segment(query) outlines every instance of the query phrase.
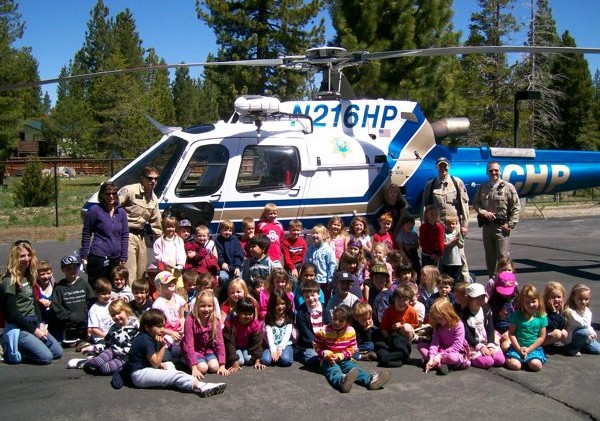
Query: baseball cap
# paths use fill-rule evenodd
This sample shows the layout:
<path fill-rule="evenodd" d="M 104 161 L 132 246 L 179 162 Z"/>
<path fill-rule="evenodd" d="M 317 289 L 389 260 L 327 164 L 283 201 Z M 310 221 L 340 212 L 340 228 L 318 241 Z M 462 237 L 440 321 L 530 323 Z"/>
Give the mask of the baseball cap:
<path fill-rule="evenodd" d="M 483 295 L 487 296 L 484 286 L 478 283 L 471 283 L 473 284 L 469 284 L 466 288 L 466 295 L 469 297 L 475 298 Z"/>
<path fill-rule="evenodd" d="M 179 222 L 179 226 L 182 227 L 192 227 L 191 221 L 187 219 L 183 219 Z"/>
<path fill-rule="evenodd" d="M 511 272 L 501 272 L 498 276 L 495 284 L 495 288 L 498 293 L 505 296 L 509 296 L 513 294 L 517 284 L 515 275 Z"/>
<path fill-rule="evenodd" d="M 74 255 L 70 255 L 63 257 L 61 260 L 61 268 L 70 265 L 79 265 L 80 262 L 78 257 Z"/>
<path fill-rule="evenodd" d="M 444 165 L 449 166 L 449 162 L 447 158 L 445 157 L 441 157 L 437 159 L 436 167 L 440 165 L 441 164 L 446 164 Z"/>
<path fill-rule="evenodd" d="M 154 281 L 156 286 L 161 285 L 166 285 L 177 280 L 178 279 L 174 277 L 171 272 L 167 271 L 162 271 L 157 274 Z"/>
<path fill-rule="evenodd" d="M 353 282 L 353 279 L 351 274 L 347 271 L 335 271 L 333 275 L 333 282 L 337 282 L 346 281 Z"/>
<path fill-rule="evenodd" d="M 376 264 L 371 267 L 370 272 L 372 275 L 375 274 L 384 274 L 389 277 L 389 273 L 386 266 L 382 264 Z"/>

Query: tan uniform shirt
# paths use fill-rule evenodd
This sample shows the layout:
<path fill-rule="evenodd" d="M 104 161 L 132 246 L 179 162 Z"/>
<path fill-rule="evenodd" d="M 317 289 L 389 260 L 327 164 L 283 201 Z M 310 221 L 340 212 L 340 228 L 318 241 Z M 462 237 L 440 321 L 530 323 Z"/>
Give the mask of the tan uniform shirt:
<path fill-rule="evenodd" d="M 509 225 L 515 225 L 519 222 L 520 205 L 519 198 L 515 188 L 511 183 L 504 181 L 500 181 L 495 185 L 491 182 L 481 185 L 476 193 L 474 204 L 476 211 L 483 216 L 484 211 L 493 212 L 498 218 L 506 218 Z"/>
<path fill-rule="evenodd" d="M 461 226 L 468 228 L 469 210 L 469 198 L 464 184 L 461 179 L 454 177 L 460 193 L 460 199 L 452 180 L 449 175 L 444 181 L 437 177 L 426 184 L 423 193 L 423 208 L 431 203 L 440 213 L 441 220 L 444 220 L 447 215 L 458 215 Z M 462 209 L 458 201 L 462 202 Z M 431 186 L 434 183 L 432 192 Z"/>
<path fill-rule="evenodd" d="M 161 216 L 158 205 L 158 197 L 153 193 L 150 201 L 146 201 L 144 190 L 140 182 L 136 184 L 128 185 L 119 190 L 118 194 L 121 207 L 126 211 L 127 215 L 128 223 L 130 230 L 144 229 L 146 222 L 150 224 L 155 235 L 162 235 L 161 220 Z"/>

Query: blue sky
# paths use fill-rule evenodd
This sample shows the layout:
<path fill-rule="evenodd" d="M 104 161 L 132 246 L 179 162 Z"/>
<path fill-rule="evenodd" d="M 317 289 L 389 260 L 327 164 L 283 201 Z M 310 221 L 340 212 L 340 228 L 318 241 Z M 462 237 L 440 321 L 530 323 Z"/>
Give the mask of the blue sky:
<path fill-rule="evenodd" d="M 204 61 L 208 53 L 216 51 L 215 38 L 211 30 L 196 17 L 195 0 L 103 0 L 113 16 L 128 7 L 132 11 L 144 48 L 153 47 L 159 56 L 171 63 Z M 17 0 L 22 18 L 26 25 L 24 37 L 19 41 L 18 46 L 29 46 L 39 63 L 39 72 L 42 79 L 57 77 L 60 71 L 83 45 L 87 23 L 96 0 Z M 559 35 L 567 28 L 579 46 L 600 47 L 600 36 L 595 29 L 600 19 L 600 0 L 550 0 Z M 455 27 L 463 31 L 463 36 L 467 36 L 470 14 L 477 9 L 478 0 L 455 0 Z M 515 15 L 524 23 L 530 14 L 527 8 L 529 1 L 519 0 Z M 587 55 L 592 75 L 600 66 L 600 55 Z M 44 88 L 54 101 L 56 85 L 49 85 Z M 512 43 L 518 45 L 523 43 L 523 37 L 516 36 Z M 190 71 L 195 78 L 201 74 L 200 68 Z"/>

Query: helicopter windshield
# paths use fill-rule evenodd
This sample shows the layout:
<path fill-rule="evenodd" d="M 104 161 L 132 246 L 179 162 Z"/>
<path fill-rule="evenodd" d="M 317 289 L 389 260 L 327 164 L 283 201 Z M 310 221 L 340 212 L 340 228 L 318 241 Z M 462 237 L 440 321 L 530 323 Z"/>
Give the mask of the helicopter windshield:
<path fill-rule="evenodd" d="M 216 144 L 203 146 L 196 149 L 192 157 L 187 165 L 186 169 L 177 186 L 175 193 L 177 197 L 193 197 L 210 195 L 216 192 L 222 185 L 225 175 L 229 158 L 229 153 L 225 146 Z"/>
<path fill-rule="evenodd" d="M 144 166 L 152 166 L 156 168 L 160 174 L 154 191 L 158 198 L 161 196 L 187 144 L 187 142 L 180 138 L 173 136 L 142 158 L 126 171 L 113 180 L 119 187 L 139 182 L 141 171 Z"/>
<path fill-rule="evenodd" d="M 261 191 L 279 189 L 288 189 L 294 186 L 297 182 L 299 171 L 299 155 L 298 151 L 295 147 L 279 146 L 249 146 L 244 150 L 240 170 L 235 188 L 240 192 Z"/>

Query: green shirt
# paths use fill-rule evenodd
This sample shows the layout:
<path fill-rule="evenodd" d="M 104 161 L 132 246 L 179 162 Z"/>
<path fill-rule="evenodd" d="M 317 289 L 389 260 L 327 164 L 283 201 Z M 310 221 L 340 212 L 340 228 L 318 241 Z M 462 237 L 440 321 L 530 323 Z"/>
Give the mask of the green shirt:
<path fill-rule="evenodd" d="M 16 296 L 16 305 L 18 310 L 24 317 L 28 316 L 35 315 L 35 301 L 32 287 L 26 278 L 22 279 L 23 285 L 19 288 L 17 283 L 11 282 L 11 277 L 4 277 L 2 280 L 2 290 L 4 294 L 11 294 Z"/>
<path fill-rule="evenodd" d="M 521 347 L 528 347 L 534 343 L 537 339 L 541 328 L 547 327 L 548 324 L 547 315 L 539 316 L 535 316 L 530 319 L 520 311 L 516 311 L 510 315 L 510 323 L 516 325 L 515 336 L 517 338 L 518 342 Z"/>

